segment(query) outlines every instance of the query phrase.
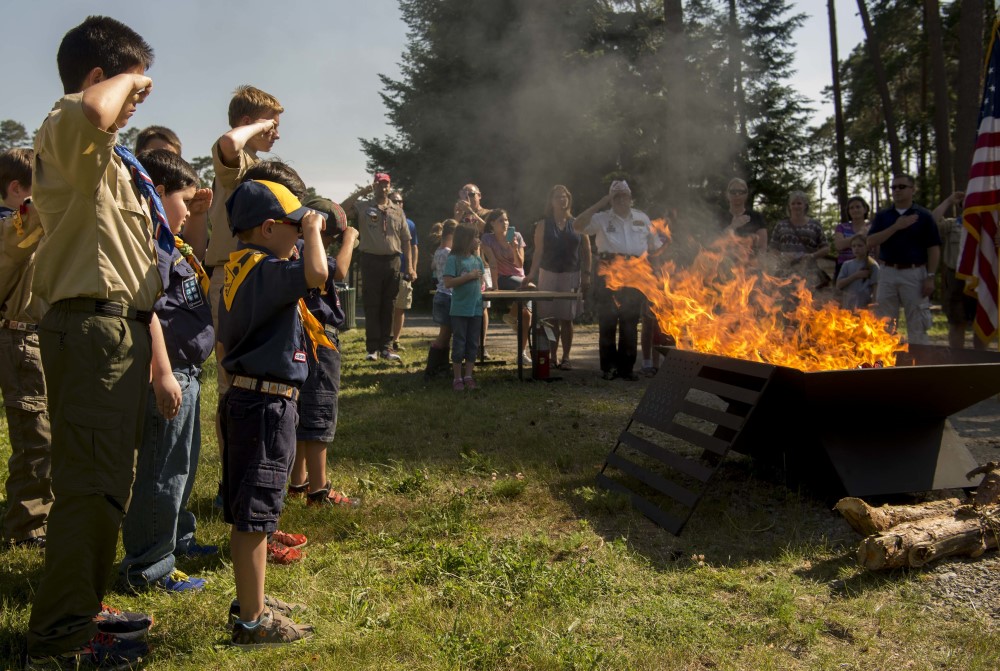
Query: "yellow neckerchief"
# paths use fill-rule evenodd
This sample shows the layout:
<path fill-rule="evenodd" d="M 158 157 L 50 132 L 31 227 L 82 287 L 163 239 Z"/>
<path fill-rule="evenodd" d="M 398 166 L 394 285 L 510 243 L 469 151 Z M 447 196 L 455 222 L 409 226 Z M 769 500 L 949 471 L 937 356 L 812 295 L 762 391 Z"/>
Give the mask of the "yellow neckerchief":
<path fill-rule="evenodd" d="M 223 290 L 223 297 L 227 310 L 231 309 L 232 303 L 238 290 L 250 272 L 256 265 L 267 257 L 265 253 L 251 249 L 242 249 L 230 254 L 229 261 L 225 266 L 225 276 Z M 320 345 L 336 351 L 336 347 L 326 334 L 322 325 L 308 309 L 303 298 L 298 300 L 298 311 L 306 335 L 310 342 L 314 359 L 318 360 L 317 350 Z"/>
<path fill-rule="evenodd" d="M 187 244 L 180 236 L 174 235 L 175 245 L 179 252 L 194 270 L 205 297 L 207 298 L 209 294 L 209 290 L 210 280 L 206 272 L 194 254 L 191 245 Z"/>

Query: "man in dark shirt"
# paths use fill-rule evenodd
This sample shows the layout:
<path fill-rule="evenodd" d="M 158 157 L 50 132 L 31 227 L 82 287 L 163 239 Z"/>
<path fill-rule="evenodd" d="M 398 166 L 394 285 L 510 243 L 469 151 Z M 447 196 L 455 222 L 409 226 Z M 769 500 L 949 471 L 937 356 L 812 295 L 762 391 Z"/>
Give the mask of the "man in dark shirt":
<path fill-rule="evenodd" d="M 894 328 L 901 306 L 905 314 L 908 342 L 916 344 L 929 343 L 927 332 L 931 324 L 929 297 L 933 293 L 935 275 L 940 260 L 941 240 L 933 215 L 926 209 L 914 203 L 915 181 L 911 175 L 896 175 L 892 181 L 893 207 L 877 212 L 868 235 L 869 248 L 879 247 L 882 269 L 876 295 L 878 316 L 889 318 Z"/>

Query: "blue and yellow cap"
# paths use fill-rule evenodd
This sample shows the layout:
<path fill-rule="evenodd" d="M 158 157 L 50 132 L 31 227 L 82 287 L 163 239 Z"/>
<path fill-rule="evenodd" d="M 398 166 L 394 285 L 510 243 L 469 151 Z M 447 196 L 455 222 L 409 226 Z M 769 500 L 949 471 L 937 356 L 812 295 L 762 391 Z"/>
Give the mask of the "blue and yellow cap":
<path fill-rule="evenodd" d="M 226 202 L 226 207 L 231 231 L 234 235 L 240 231 L 249 230 L 258 226 L 268 219 L 285 219 L 298 222 L 311 210 L 303 205 L 287 188 L 280 184 L 264 180 L 250 180 L 239 185 Z"/>

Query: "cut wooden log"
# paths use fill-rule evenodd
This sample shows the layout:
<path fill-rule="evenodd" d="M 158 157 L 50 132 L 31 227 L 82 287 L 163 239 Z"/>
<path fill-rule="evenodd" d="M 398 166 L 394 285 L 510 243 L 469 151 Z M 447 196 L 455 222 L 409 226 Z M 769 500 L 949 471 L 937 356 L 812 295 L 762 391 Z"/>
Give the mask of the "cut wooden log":
<path fill-rule="evenodd" d="M 983 480 L 977 488 L 973 500 L 973 506 L 980 507 L 1000 504 L 1000 463 L 991 461 L 969 472 L 966 476 L 970 479 L 979 474 L 984 474 Z"/>
<path fill-rule="evenodd" d="M 871 570 L 905 567 L 919 567 L 941 557 L 957 555 L 978 556 L 987 550 L 998 546 L 997 530 L 1000 526 L 1000 511 L 995 507 L 988 509 L 977 509 L 971 506 L 961 506 L 948 515 L 917 520 L 897 525 L 887 532 L 872 535 L 862 541 L 857 556 L 859 564 Z"/>
<path fill-rule="evenodd" d="M 845 497 L 835 505 L 835 509 L 843 515 L 852 528 L 864 536 L 885 532 L 899 524 L 946 515 L 958 508 L 963 503 L 957 498 L 927 502 L 913 505 L 872 507 L 859 498 Z"/>

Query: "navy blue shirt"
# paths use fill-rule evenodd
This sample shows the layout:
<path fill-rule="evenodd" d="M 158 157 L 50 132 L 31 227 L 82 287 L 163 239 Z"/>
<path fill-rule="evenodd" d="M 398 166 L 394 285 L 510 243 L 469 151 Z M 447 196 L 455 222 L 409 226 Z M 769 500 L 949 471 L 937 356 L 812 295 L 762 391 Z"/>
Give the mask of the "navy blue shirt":
<path fill-rule="evenodd" d="M 574 218 L 569 218 L 563 230 L 559 230 L 553 217 L 547 217 L 543 223 L 543 252 L 540 267 L 549 272 L 560 273 L 580 271 L 580 250 L 582 235 L 573 229 Z"/>
<path fill-rule="evenodd" d="M 880 244 L 880 259 L 889 264 L 902 265 L 914 264 L 923 265 L 928 262 L 927 249 L 941 244 L 939 231 L 932 214 L 921 206 L 914 204 L 901 215 L 894 207 L 877 212 L 868 233 L 869 237 L 892 226 L 900 217 L 913 214 L 918 215 L 918 221 L 906 228 L 895 232 L 886 240 Z"/>
<path fill-rule="evenodd" d="M 309 294 L 302 260 L 281 260 L 266 249 L 240 242 L 237 249 L 250 249 L 265 253 L 268 257 L 256 264 L 243 280 L 235 294 L 230 308 L 226 307 L 225 288 L 219 306 L 219 341 L 226 352 L 221 365 L 230 374 L 243 375 L 300 386 L 307 379 L 311 346 L 304 331 L 298 311 L 298 301 Z"/>
<path fill-rule="evenodd" d="M 158 263 L 162 275 L 168 277 L 168 283 L 163 293 L 153 306 L 163 331 L 166 349 L 173 369 L 187 369 L 193 366 L 200 367 L 214 349 L 215 335 L 209 302 L 202 289 L 196 273 L 176 247 L 170 256 L 157 245 Z"/>

